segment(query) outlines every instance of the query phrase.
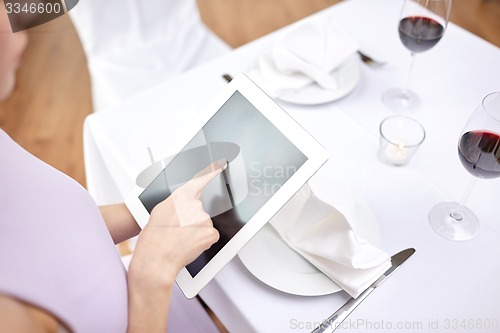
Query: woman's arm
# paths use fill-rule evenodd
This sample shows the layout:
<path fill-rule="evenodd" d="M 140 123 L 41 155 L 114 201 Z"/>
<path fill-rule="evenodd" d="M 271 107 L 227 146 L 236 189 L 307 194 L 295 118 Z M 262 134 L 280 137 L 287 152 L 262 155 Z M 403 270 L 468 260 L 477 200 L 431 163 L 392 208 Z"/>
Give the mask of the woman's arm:
<path fill-rule="evenodd" d="M 125 204 L 121 203 L 123 204 L 118 204 L 102 206 L 99 207 L 107 227 L 112 237 L 115 244 L 119 243 L 126 240 L 138 235 L 141 230 L 139 226 Z"/>
<path fill-rule="evenodd" d="M 60 326 L 57 320 L 49 314 L 41 310 L 27 304 L 5 296 L 0 295 L 0 332 L 33 333 L 57 333 Z"/>

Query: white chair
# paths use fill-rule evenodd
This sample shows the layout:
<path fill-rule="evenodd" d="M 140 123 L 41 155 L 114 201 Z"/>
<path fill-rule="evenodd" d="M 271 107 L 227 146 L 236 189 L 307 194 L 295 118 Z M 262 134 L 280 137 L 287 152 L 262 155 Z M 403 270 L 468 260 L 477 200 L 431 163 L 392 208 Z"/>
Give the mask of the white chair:
<path fill-rule="evenodd" d="M 172 76 L 194 67 L 227 52 L 230 48 L 202 23 L 195 0 L 84 0 L 68 13 L 74 23 L 87 58 L 91 80 L 94 112 L 112 105 L 118 101 L 158 83 Z"/>

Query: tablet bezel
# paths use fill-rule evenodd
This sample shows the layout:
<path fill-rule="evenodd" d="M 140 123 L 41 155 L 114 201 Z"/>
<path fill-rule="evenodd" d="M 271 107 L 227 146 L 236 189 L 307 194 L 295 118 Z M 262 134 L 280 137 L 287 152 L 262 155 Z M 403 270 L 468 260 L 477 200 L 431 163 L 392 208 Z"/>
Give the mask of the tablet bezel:
<path fill-rule="evenodd" d="M 303 128 L 272 99 L 267 95 L 244 74 L 239 74 L 234 78 L 197 119 L 194 119 L 190 126 L 182 133 L 185 133 L 174 146 L 176 152 L 180 152 L 200 130 L 219 110 L 234 93 L 238 91 L 271 123 L 299 150 L 306 156 L 306 161 L 260 209 L 205 266 L 193 278 L 185 267 L 180 272 L 175 280 L 187 298 L 191 298 L 197 295 L 215 276 L 226 264 L 236 256 L 239 251 L 309 179 L 328 159 L 328 152 Z M 144 228 L 149 219 L 149 214 L 138 197 L 145 189 L 137 185 L 126 198 L 125 203 L 140 226 Z"/>

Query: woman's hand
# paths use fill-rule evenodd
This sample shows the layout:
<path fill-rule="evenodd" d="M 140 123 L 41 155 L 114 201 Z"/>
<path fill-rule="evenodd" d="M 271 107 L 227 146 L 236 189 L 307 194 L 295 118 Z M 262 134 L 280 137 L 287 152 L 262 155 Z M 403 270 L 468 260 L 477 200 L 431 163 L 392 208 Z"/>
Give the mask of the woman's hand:
<path fill-rule="evenodd" d="M 218 240 L 219 235 L 217 230 L 213 227 L 210 217 L 204 210 L 202 204 L 199 199 L 205 186 L 215 177 L 221 173 L 227 166 L 226 161 L 222 160 L 213 163 L 193 177 L 192 179 L 172 193 L 170 197 L 160 203 L 152 210 L 149 222 L 141 233 L 138 240 L 131 263 L 131 271 L 137 265 L 141 267 L 141 271 L 150 270 L 152 275 L 160 273 L 165 277 L 175 277 L 180 269 L 191 262 Z"/>
<path fill-rule="evenodd" d="M 192 179 L 172 193 L 167 199 L 160 203 L 152 210 L 149 222 L 140 234 L 137 243 L 129 268 L 128 277 L 130 306 L 129 332 L 135 331 L 150 332 L 165 331 L 171 288 L 180 269 L 189 264 L 219 239 L 219 233 L 213 226 L 210 216 L 205 212 L 199 199 L 206 185 L 215 177 L 227 168 L 227 163 L 224 159 L 213 163 L 196 175 Z"/>

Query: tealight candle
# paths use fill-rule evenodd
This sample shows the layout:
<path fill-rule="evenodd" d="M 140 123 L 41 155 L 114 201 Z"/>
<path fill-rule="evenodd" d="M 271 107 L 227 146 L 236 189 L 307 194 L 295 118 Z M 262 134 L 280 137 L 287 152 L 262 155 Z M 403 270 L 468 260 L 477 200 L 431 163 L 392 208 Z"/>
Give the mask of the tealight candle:
<path fill-rule="evenodd" d="M 391 116 L 383 120 L 380 125 L 380 139 L 379 158 L 387 164 L 399 166 L 407 164 L 425 138 L 425 129 L 415 120 L 405 116 Z"/>

